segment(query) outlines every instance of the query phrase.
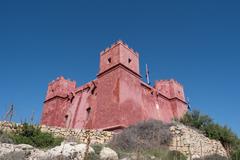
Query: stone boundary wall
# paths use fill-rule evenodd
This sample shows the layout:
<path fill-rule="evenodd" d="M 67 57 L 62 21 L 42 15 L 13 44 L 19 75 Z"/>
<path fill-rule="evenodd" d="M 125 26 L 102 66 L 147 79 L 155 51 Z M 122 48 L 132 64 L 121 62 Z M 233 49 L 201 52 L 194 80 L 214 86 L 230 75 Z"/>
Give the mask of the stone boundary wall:
<path fill-rule="evenodd" d="M 114 134 L 113 132 L 103 131 L 99 130 L 95 130 L 77 129 L 71 129 L 56 127 L 51 127 L 43 125 L 39 127 L 41 127 L 41 131 L 44 132 L 51 133 L 55 136 L 58 137 L 62 137 L 66 139 L 68 141 L 76 141 L 80 143 L 87 143 L 89 140 L 91 144 L 93 144 L 97 143 L 102 144 L 106 143 L 110 141 Z M 21 124 L 15 123 L 4 122 L 0 122 L 0 130 L 6 131 L 7 132 L 11 132 L 15 131 L 18 126 L 21 126 Z"/>
<path fill-rule="evenodd" d="M 189 157 L 196 158 L 202 158 L 202 157 L 216 154 L 224 157 L 228 157 L 225 149 L 222 144 L 218 141 L 210 139 L 205 136 L 199 131 L 181 124 L 177 124 L 170 127 L 170 131 L 172 135 L 172 142 L 170 145 L 170 149 L 172 150 L 176 150 L 181 152 Z"/>
<path fill-rule="evenodd" d="M 176 150 L 193 159 L 195 158 L 199 158 L 210 155 L 216 154 L 220 155 L 224 157 L 228 157 L 226 151 L 220 142 L 215 140 L 212 140 L 206 137 L 198 131 L 189 127 L 185 126 L 181 124 L 175 124 L 170 127 L 170 131 L 172 135 L 172 141 L 169 146 L 170 150 Z M 114 134 L 113 132 L 104 131 L 96 130 L 74 129 L 70 129 L 62 128 L 55 127 L 41 126 L 41 131 L 51 133 L 55 136 L 65 137 L 65 139 L 76 141 L 80 143 L 87 143 L 90 136 L 90 143 L 94 144 L 95 143 L 104 144 L 110 141 Z M 19 124 L 12 123 L 6 122 L 0 122 L 0 129 L 10 132 L 14 131 Z"/>
<path fill-rule="evenodd" d="M 112 132 L 97 130 L 76 129 L 70 129 L 54 127 L 43 126 L 45 125 L 41 126 L 41 131 L 51 133 L 55 136 L 62 137 L 63 137 L 71 141 L 72 140 L 74 140 L 78 142 L 86 143 L 89 141 L 91 142 L 89 143 L 96 144 L 96 143 L 103 144 L 109 142 L 113 136 L 114 133 Z"/>

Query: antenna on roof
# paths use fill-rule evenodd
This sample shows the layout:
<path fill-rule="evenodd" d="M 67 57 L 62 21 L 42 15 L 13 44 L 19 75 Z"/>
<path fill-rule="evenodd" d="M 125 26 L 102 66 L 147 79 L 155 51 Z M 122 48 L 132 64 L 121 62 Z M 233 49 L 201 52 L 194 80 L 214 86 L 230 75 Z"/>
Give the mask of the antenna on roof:
<path fill-rule="evenodd" d="M 11 122 L 13 116 L 14 108 L 13 104 L 11 104 L 8 111 L 7 111 L 5 116 L 5 120 Z"/>
<path fill-rule="evenodd" d="M 147 63 L 146 65 L 146 74 L 147 84 L 150 84 L 149 71 Z"/>

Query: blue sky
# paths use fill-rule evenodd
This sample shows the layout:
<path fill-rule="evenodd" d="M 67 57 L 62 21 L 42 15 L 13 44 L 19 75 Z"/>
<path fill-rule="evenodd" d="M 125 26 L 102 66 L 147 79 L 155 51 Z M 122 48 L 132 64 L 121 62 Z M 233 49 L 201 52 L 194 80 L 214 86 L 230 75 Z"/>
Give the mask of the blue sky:
<path fill-rule="evenodd" d="M 11 103 L 15 105 L 14 121 L 28 120 L 34 110 L 35 114 L 35 122 L 39 121 L 48 83 L 52 80 L 61 75 L 77 81 L 78 86 L 95 78 L 99 68 L 99 52 L 120 39 L 140 53 L 141 67 L 141 72 L 144 78 L 144 65 L 148 64 L 150 71 L 151 81 L 162 79 L 168 79 L 173 78 L 184 84 L 186 96 L 190 98 L 192 107 L 200 110 L 204 113 L 208 114 L 217 122 L 230 126 L 240 136 L 240 107 L 239 103 L 240 97 L 240 20 L 240 1 L 207 0 L 197 1 L 181 1 L 177 0 L 161 1 L 140 1 L 134 0 L 110 1 L 73 1 L 51 0 L 31 1 L 10 1 L 0 1 L 0 116 L 2 117 Z"/>

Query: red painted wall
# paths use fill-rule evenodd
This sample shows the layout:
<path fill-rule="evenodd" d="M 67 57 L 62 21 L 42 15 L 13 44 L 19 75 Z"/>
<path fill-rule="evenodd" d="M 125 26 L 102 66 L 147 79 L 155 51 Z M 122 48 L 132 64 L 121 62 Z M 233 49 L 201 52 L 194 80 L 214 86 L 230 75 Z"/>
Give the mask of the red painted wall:
<path fill-rule="evenodd" d="M 74 128 L 83 128 L 96 129 L 113 130 L 127 126 L 143 120 L 152 119 L 157 119 L 167 123 L 171 121 L 174 118 L 179 118 L 185 114 L 187 110 L 187 105 L 185 101 L 183 86 L 174 80 L 166 80 L 156 81 L 155 86 L 154 87 L 150 86 L 142 81 L 139 70 L 139 55 L 121 41 L 119 41 L 108 48 L 100 54 L 100 67 L 97 79 L 80 87 L 76 87 L 76 82 L 67 80 L 61 77 L 49 84 L 42 115 L 41 124 L 52 126 L 56 126 Z"/>

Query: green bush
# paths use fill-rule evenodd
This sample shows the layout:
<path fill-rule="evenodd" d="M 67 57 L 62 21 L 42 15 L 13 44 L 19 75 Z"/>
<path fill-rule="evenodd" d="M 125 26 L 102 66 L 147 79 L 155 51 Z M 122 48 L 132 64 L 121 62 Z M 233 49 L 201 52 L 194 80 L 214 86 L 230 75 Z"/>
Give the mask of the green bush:
<path fill-rule="evenodd" d="M 90 146 L 94 149 L 95 153 L 99 155 L 104 146 L 103 144 L 94 144 Z"/>
<path fill-rule="evenodd" d="M 233 153 L 237 154 L 236 151 L 237 150 L 240 148 L 240 141 L 236 134 L 232 132 L 232 130 L 226 126 L 222 126 L 214 122 L 213 121 L 209 116 L 201 114 L 199 111 L 192 111 L 194 112 L 189 112 L 179 121 L 182 123 L 188 126 L 190 126 L 200 130 L 208 137 L 211 139 L 219 140 L 230 155 L 233 155 Z"/>
<path fill-rule="evenodd" d="M 55 147 L 53 146 L 60 145 L 63 139 L 61 138 L 57 138 L 53 137 L 53 135 L 49 133 L 41 132 L 41 131 L 40 127 L 38 127 L 24 123 L 22 126 L 17 128 L 16 132 L 15 132 L 11 134 L 11 138 L 13 139 L 14 143 L 19 144 L 29 144 L 35 147 L 42 148 Z"/>
<path fill-rule="evenodd" d="M 231 156 L 232 160 L 239 160 L 240 158 L 240 148 L 237 148 L 239 149 L 233 150 L 235 151 L 231 153 Z"/>
<path fill-rule="evenodd" d="M 195 111 L 189 112 L 186 114 L 184 116 L 181 120 L 180 118 L 180 122 L 188 126 L 189 126 L 202 130 L 207 126 L 213 123 L 213 121 L 210 117 L 206 115 L 202 115 L 199 111 L 193 110 Z"/>

